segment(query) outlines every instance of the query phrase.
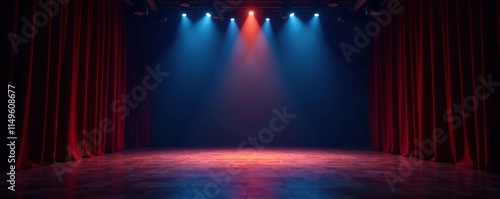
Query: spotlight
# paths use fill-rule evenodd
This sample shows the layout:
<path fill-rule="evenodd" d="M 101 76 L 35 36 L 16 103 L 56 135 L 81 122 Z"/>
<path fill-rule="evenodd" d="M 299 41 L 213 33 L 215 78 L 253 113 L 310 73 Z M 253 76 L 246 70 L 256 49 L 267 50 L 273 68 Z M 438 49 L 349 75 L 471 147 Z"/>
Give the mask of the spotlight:
<path fill-rule="evenodd" d="M 288 1 L 283 1 L 281 13 L 282 19 L 287 19 L 292 16 L 293 12 L 292 11 L 292 6 L 290 2 Z M 291 12 L 292 14 L 290 14 Z"/>
<path fill-rule="evenodd" d="M 180 16 L 185 17 L 188 15 L 185 13 L 184 13 Z"/>
<path fill-rule="evenodd" d="M 255 12 L 251 11 L 250 10 L 249 15 L 253 16 L 255 14 L 253 13 Z"/>
<path fill-rule="evenodd" d="M 191 6 L 191 4 L 190 0 L 181 0 L 180 2 L 180 6 L 186 8 Z"/>
<path fill-rule="evenodd" d="M 319 13 L 315 13 L 314 15 L 315 17 L 319 17 Z"/>
<path fill-rule="evenodd" d="M 328 2 L 328 6 L 334 8 L 334 7 L 338 7 L 339 5 L 339 0 L 329 0 Z"/>
<path fill-rule="evenodd" d="M 221 15 L 221 21 L 222 21 L 227 18 L 228 19 L 231 21 L 235 21 L 236 20 L 236 16 L 233 12 L 229 12 L 224 15 Z"/>
<path fill-rule="evenodd" d="M 292 13 L 288 16 L 293 17 L 295 16 L 295 13 Z"/>
<path fill-rule="evenodd" d="M 270 18 L 267 18 L 264 20 L 269 21 L 270 21 Z"/>
<path fill-rule="evenodd" d="M 214 19 L 219 19 L 219 15 L 218 17 L 216 10 L 217 11 L 213 6 L 207 6 L 205 12 L 206 10 L 206 16 Z M 215 6 L 215 3 L 214 4 Z M 212 14 L 213 13 L 215 14 Z"/>

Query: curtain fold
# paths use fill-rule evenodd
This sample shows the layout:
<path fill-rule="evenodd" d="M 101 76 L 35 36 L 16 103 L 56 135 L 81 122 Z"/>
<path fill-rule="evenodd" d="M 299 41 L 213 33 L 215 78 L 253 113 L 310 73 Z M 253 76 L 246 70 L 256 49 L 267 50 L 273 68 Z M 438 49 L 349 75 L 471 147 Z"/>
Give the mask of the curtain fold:
<path fill-rule="evenodd" d="M 379 36 L 374 38 L 371 57 L 370 97 L 371 123 L 371 144 L 373 149 L 390 153 L 442 162 L 450 162 L 462 166 L 491 171 L 500 170 L 498 141 L 500 132 L 499 126 L 500 120 L 500 47 L 499 43 L 500 23 L 500 3 L 496 1 L 459 1 L 445 0 L 441 1 L 417 0 L 404 3 L 404 11 L 397 15 L 393 15 L 391 23 Z"/>
<path fill-rule="evenodd" d="M 125 102 L 120 100 L 121 95 L 126 94 L 126 37 L 125 16 L 126 8 L 122 0 L 55 0 L 33 1 L 16 1 L 8 5 L 12 6 L 12 17 L 13 21 L 6 23 L 6 30 L 20 37 L 24 38 L 28 41 L 14 45 L 9 41 L 9 72 L 8 81 L 16 86 L 17 93 L 18 155 L 16 163 L 17 168 L 32 167 L 57 161 L 68 161 L 108 153 L 122 151 L 125 147 L 125 120 L 120 117 L 122 113 L 115 108 L 125 106 Z"/>

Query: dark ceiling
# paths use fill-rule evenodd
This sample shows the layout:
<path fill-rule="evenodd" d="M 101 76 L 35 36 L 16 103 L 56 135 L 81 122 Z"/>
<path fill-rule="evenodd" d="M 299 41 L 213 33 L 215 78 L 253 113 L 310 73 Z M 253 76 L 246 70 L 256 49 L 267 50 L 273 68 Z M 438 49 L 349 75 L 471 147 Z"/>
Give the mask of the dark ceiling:
<path fill-rule="evenodd" d="M 256 10 L 267 10 L 280 11 L 285 8 L 293 9 L 299 11 L 310 11 L 314 10 L 323 11 L 332 11 L 335 9 L 351 9 L 355 7 L 356 3 L 367 1 L 365 0 L 339 0 L 339 7 L 333 8 L 328 7 L 329 0 L 290 0 L 286 1 L 282 0 L 192 0 L 188 10 L 202 10 L 216 6 L 219 9 L 230 9 L 231 11 L 238 12 L 242 11 L 246 12 L 248 8 L 252 8 Z M 158 10 L 177 10 L 182 9 L 178 0 L 148 0 L 150 3 L 154 1 L 154 6 L 156 6 Z"/>

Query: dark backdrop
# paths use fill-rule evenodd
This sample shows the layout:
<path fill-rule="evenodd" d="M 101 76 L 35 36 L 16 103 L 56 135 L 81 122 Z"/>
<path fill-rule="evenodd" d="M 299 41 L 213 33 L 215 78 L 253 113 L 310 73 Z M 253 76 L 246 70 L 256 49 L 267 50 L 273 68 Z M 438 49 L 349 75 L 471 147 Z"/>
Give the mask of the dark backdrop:
<path fill-rule="evenodd" d="M 282 132 L 274 133 L 274 137 L 270 143 L 258 142 L 267 146 L 283 146 L 287 147 L 300 146 L 316 147 L 365 146 L 369 144 L 368 93 L 368 79 L 367 54 L 365 49 L 358 55 L 353 55 L 353 62 L 347 63 L 339 47 L 341 41 L 353 41 L 354 27 L 366 22 L 366 17 L 355 17 L 345 24 L 337 23 L 335 15 L 323 14 L 319 17 L 320 24 L 307 26 L 312 14 L 296 14 L 304 22 L 287 24 L 278 16 L 274 16 L 271 21 L 273 33 L 266 32 L 267 38 L 273 35 L 259 51 L 264 52 L 238 52 L 237 33 L 228 31 L 228 20 L 212 23 L 205 20 L 204 13 L 188 13 L 192 24 L 181 23 L 183 19 L 176 13 L 169 16 L 167 23 L 158 23 L 154 15 L 139 17 L 129 14 L 128 19 L 128 37 L 129 56 L 129 64 L 140 67 L 160 65 L 161 70 L 171 73 L 160 86 L 153 90 L 152 117 L 152 144 L 156 146 L 179 147 L 200 147 L 205 146 L 236 147 L 244 141 L 248 142 L 248 136 L 254 136 L 258 139 L 259 131 L 263 128 L 269 127 L 269 123 L 274 114 L 273 107 L 282 112 L 285 105 L 288 113 L 297 115 L 285 128 Z M 237 19 L 240 30 L 245 17 L 245 13 Z M 255 13 L 259 24 L 263 23 L 262 13 Z M 244 61 L 250 56 L 257 61 Z M 254 41 L 258 45 L 262 45 L 262 41 Z M 245 32 L 250 31 L 245 27 Z"/>

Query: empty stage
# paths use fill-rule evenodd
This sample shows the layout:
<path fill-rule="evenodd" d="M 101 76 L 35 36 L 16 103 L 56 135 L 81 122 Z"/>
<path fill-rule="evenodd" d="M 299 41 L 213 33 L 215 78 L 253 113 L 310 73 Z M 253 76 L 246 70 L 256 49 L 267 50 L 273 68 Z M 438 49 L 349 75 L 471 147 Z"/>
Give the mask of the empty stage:
<path fill-rule="evenodd" d="M 128 150 L 124 152 L 85 159 L 81 161 L 44 166 L 39 168 L 20 170 L 16 172 L 16 198 L 29 198 L 33 197 L 46 198 L 177 198 L 271 198 L 275 199 L 288 198 L 420 198 L 428 197 L 469 198 L 480 194 L 491 198 L 500 195 L 500 175 L 456 166 L 452 164 L 436 163 L 428 161 L 409 160 L 400 156 L 365 150 L 282 149 L 267 149 L 242 151 L 235 149 L 148 149 Z"/>

